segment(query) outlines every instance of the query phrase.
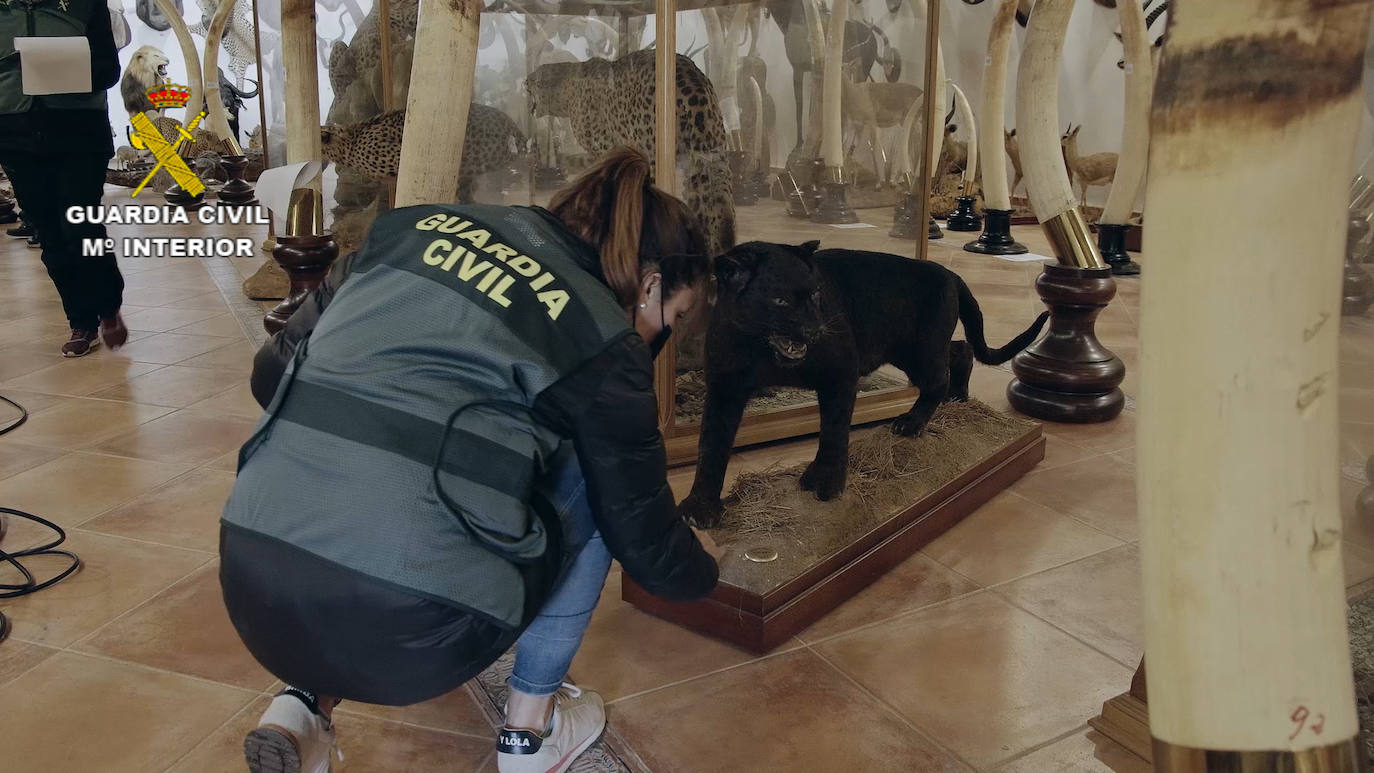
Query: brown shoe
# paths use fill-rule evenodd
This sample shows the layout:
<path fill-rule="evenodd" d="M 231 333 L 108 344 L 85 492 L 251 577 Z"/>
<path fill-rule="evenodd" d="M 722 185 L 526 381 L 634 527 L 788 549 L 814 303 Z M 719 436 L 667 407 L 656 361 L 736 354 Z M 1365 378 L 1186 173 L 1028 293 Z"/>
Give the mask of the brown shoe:
<path fill-rule="evenodd" d="M 63 356 L 68 358 L 84 356 L 100 344 L 96 330 L 84 330 L 72 329 L 69 341 L 64 344 L 61 350 Z"/>
<path fill-rule="evenodd" d="M 120 313 L 116 312 L 112 319 L 101 319 L 99 327 L 100 336 L 104 344 L 112 349 L 116 349 L 124 345 L 128 341 L 129 333 Z"/>

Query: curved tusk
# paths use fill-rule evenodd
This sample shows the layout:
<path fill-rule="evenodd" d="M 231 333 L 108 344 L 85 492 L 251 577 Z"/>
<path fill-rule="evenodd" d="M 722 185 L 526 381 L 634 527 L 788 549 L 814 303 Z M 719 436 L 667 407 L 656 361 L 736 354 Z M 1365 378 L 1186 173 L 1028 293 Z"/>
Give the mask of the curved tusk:
<path fill-rule="evenodd" d="M 841 87 L 845 30 L 849 0 L 838 0 L 831 9 L 823 74 L 824 79 L 821 97 L 823 114 L 822 135 L 822 156 L 827 167 L 840 170 L 844 164 L 844 157 L 842 136 Z"/>
<path fill-rule="evenodd" d="M 937 167 L 947 133 L 943 124 L 937 126 L 933 125 L 927 128 L 934 138 L 927 135 L 928 149 L 928 156 L 927 177 L 932 180 L 941 172 Z M 946 97 L 946 71 L 942 44 L 937 43 L 936 60 L 934 105 L 942 105 Z"/>
<path fill-rule="evenodd" d="M 1117 9 L 1122 30 L 1125 55 L 1125 106 L 1121 147 L 1113 185 L 1098 222 L 1108 224 L 1125 224 L 1129 221 L 1143 181 L 1148 160 L 1149 132 L 1149 115 L 1154 84 L 1154 75 L 1146 20 L 1142 9 L 1134 2 L 1119 2 Z"/>
<path fill-rule="evenodd" d="M 955 99 L 962 120 L 969 127 L 971 134 L 971 139 L 968 143 L 968 150 L 966 166 L 963 172 L 963 195 L 968 196 L 972 194 L 978 159 L 978 152 L 976 126 L 973 112 L 970 104 L 961 88 L 951 80 L 948 85 L 954 91 Z"/>
<path fill-rule="evenodd" d="M 183 125 L 188 123 L 200 112 L 200 107 L 204 102 L 204 86 L 198 54 L 194 42 L 184 20 L 170 0 L 154 0 L 163 15 L 169 23 L 182 51 L 187 72 L 189 95 Z"/>
<path fill-rule="evenodd" d="M 982 181 L 985 206 L 990 209 L 1011 210 L 1010 195 L 1007 178 L 1005 140 L 1005 93 L 1010 45 L 1018 0 L 1001 0 L 995 14 L 989 38 L 980 107 L 980 121 L 978 136 L 984 170 Z"/>
<path fill-rule="evenodd" d="M 762 157 L 762 136 L 764 129 L 764 106 L 761 89 L 757 79 L 751 75 L 749 79 L 752 95 L 755 106 L 755 116 L 753 130 L 752 152 L 755 163 L 761 163 Z"/>
<path fill-rule="evenodd" d="M 1050 240 L 1060 263 L 1087 268 L 1106 268 L 1105 264 L 1088 234 L 1074 196 L 1063 160 L 1058 123 L 1058 76 L 1068 23 L 1075 0 L 1037 0 L 1030 18 L 1025 45 L 1019 65 L 1017 88 L 1017 122 L 1024 173 L 1032 208 Z"/>
<path fill-rule="evenodd" d="M 228 142 L 235 155 L 242 155 L 242 151 L 230 129 L 220 93 L 217 64 L 220 44 L 236 0 L 221 0 L 207 30 L 207 35 L 202 72 L 207 83 L 205 100 L 209 126 L 212 132 Z M 216 77 L 210 78 L 212 72 Z"/>

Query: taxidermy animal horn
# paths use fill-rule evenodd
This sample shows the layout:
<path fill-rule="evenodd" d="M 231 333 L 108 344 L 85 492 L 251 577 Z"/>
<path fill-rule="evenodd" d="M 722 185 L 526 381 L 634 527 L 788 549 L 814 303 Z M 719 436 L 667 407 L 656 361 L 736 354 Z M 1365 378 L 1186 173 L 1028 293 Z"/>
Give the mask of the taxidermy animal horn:
<path fill-rule="evenodd" d="M 153 0 L 169 23 L 182 51 L 185 62 L 188 81 L 189 93 L 184 124 L 197 114 L 204 103 L 204 87 L 203 74 L 195 45 L 185 21 L 170 0 Z"/>
<path fill-rule="evenodd" d="M 221 41 L 235 4 L 236 0 L 220 0 L 207 31 L 202 73 L 219 72 L 217 63 Z M 220 92 L 220 84 L 217 77 L 206 88 L 205 98 L 209 127 L 217 135 L 228 142 L 234 155 L 242 155 L 242 150 L 232 132 Z"/>
<path fill-rule="evenodd" d="M 1048 233 L 1074 233 L 1085 229 L 1064 163 L 1062 145 L 1058 136 L 1059 72 L 1069 19 L 1075 0 L 1038 0 L 1028 30 L 1018 69 L 1016 100 L 1017 125 L 1022 135 L 1019 143 L 1026 183 L 1033 211 Z M 1081 268 L 1105 268 L 1106 264 L 1091 240 L 1054 239 L 1052 245 L 1061 264 L 1075 265 Z"/>
<path fill-rule="evenodd" d="M 984 74 L 980 108 L 981 123 L 978 128 L 977 140 L 981 150 L 984 168 L 983 181 L 985 207 L 1000 210 L 1011 210 L 1006 167 L 1006 140 L 1015 136 L 1016 130 L 1005 131 L 1004 107 L 1010 45 L 1017 0 L 1000 0 L 989 35 L 988 51 Z"/>
<path fill-rule="evenodd" d="M 1142 184 L 1148 160 L 1149 142 L 1149 118 L 1154 81 L 1147 26 L 1142 8 L 1134 2 L 1123 2 L 1118 5 L 1118 15 L 1125 38 L 1123 42 L 1126 59 L 1131 66 L 1125 77 L 1125 104 L 1121 147 L 1111 189 L 1099 220 L 1101 224 L 1127 224 Z"/>
<path fill-rule="evenodd" d="M 962 190 L 964 195 L 972 195 L 973 186 L 978 158 L 978 146 L 976 140 L 977 135 L 973 112 L 970 104 L 961 88 L 952 80 L 948 83 L 954 94 L 954 98 L 960 112 L 960 120 L 966 123 L 970 130 L 972 139 L 968 144 L 967 158 L 963 172 Z"/>

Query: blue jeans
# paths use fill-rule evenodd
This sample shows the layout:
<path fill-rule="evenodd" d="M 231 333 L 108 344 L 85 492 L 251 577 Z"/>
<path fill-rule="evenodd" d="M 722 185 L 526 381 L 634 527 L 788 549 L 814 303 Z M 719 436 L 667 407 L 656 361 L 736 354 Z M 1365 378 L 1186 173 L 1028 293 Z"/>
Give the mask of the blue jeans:
<path fill-rule="evenodd" d="M 511 689 L 533 696 L 553 695 L 563 683 L 600 597 L 611 563 L 611 556 L 596 528 L 586 496 L 586 484 L 570 446 L 554 458 L 551 495 L 564 525 L 567 550 L 576 554 L 571 566 L 539 613 L 518 640 L 513 672 L 507 683 Z"/>

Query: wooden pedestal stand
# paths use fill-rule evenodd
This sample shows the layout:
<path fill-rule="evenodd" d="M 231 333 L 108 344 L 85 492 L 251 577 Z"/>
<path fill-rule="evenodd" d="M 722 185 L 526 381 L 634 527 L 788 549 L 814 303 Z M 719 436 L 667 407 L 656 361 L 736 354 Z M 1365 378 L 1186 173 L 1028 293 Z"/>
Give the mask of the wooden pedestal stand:
<path fill-rule="evenodd" d="M 229 155 L 222 157 L 221 162 L 226 172 L 227 182 L 219 191 L 218 196 L 220 205 L 235 206 L 254 206 L 259 203 L 256 199 L 254 187 L 243 178 L 248 163 L 246 155 Z"/>
<path fill-rule="evenodd" d="M 721 582 L 706 600 L 677 604 L 654 597 L 635 584 L 628 576 L 623 578 L 622 598 L 641 610 L 709 636 L 721 639 L 757 654 L 764 654 L 789 640 L 924 547 L 1024 475 L 1044 458 L 1045 441 L 1038 424 L 1031 427 L 1020 437 L 1009 442 L 985 460 L 899 512 L 895 512 L 883 523 L 799 574 L 763 593 Z"/>
<path fill-rule="evenodd" d="M 1088 722 L 1089 726 L 1137 756 L 1148 762 L 1152 761 L 1152 738 L 1150 734 L 1144 658 L 1133 676 L 1129 691 L 1104 702 L 1101 714 Z"/>
<path fill-rule="evenodd" d="M 1133 227 L 1129 225 L 1120 225 L 1099 223 L 1096 228 L 1098 235 L 1098 247 L 1103 259 L 1111 268 L 1114 276 L 1133 276 L 1140 274 L 1140 265 L 1131 259 L 1127 250 L 1127 236 Z"/>
<path fill-rule="evenodd" d="M 273 251 L 273 258 L 287 274 L 290 280 L 290 289 L 286 298 L 265 315 L 264 327 L 271 334 L 278 332 L 307 296 L 320 285 L 338 254 L 338 247 L 331 233 L 299 236 L 279 236 Z"/>
<path fill-rule="evenodd" d="M 917 226 L 919 214 L 918 198 L 914 195 L 909 193 L 903 196 L 896 206 L 894 212 L 894 224 L 888 236 L 894 238 L 908 240 L 914 240 L 918 238 L 920 232 Z"/>
<path fill-rule="evenodd" d="M 204 192 L 195 195 L 191 194 L 179 185 L 174 184 L 163 193 L 164 197 L 168 204 L 187 210 L 194 210 L 198 209 L 206 204 Z"/>
<path fill-rule="evenodd" d="M 1125 376 L 1124 363 L 1098 341 L 1095 335 L 1095 319 L 1116 293 L 1110 268 L 1082 268 L 1047 263 L 1036 283 L 1037 290 L 1051 313 L 1048 334 L 1013 358 L 1012 367 L 1015 377 L 1007 387 L 1008 399 L 1016 409 L 1028 415 L 1050 421 L 1084 423 L 1110 421 L 1124 409 L 1125 397 L 1119 387 Z"/>
<path fill-rule="evenodd" d="M 976 241 L 967 243 L 963 250 L 979 254 L 1000 255 L 1025 254 L 1030 251 L 1026 246 L 1015 241 L 1010 233 L 1011 217 L 1012 211 L 1008 209 L 986 209 L 983 232 Z"/>
<path fill-rule="evenodd" d="M 933 240 L 943 238 L 944 235 L 933 215 L 928 218 L 928 238 Z"/>

